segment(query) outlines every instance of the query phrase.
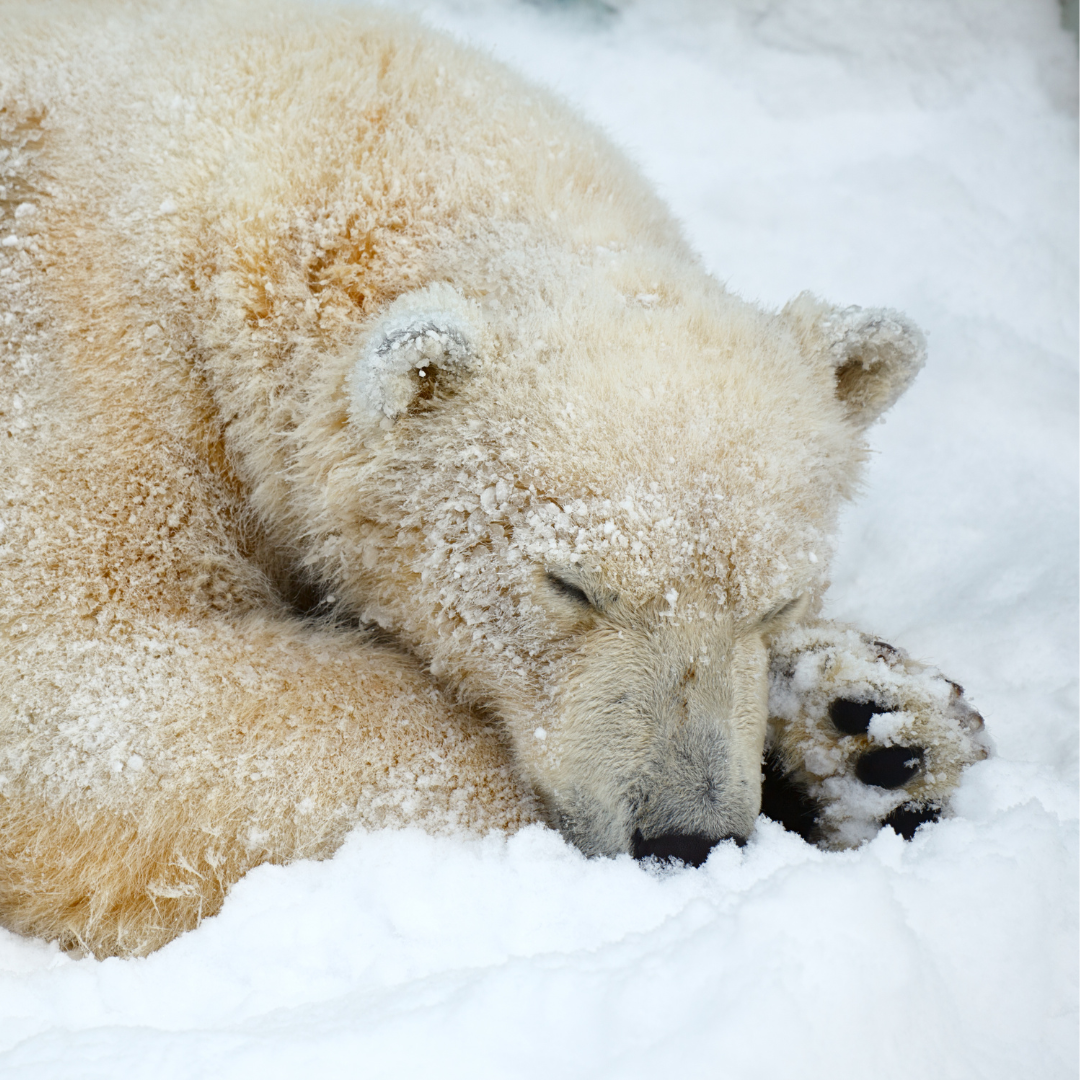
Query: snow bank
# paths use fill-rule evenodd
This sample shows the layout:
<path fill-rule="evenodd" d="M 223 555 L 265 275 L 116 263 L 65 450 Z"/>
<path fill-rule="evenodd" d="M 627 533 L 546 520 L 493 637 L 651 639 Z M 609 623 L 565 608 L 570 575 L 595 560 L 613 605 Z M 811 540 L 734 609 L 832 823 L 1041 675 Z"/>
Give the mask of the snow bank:
<path fill-rule="evenodd" d="M 647 873 L 627 858 L 588 861 L 545 829 L 483 840 L 433 839 L 415 831 L 355 834 L 332 862 L 258 868 L 236 887 L 221 915 L 144 961 L 73 960 L 44 945 L 0 932 L 0 1074 L 11 1077 L 588 1076 L 1055 1078 L 1077 1075 L 1077 752 L 1076 523 L 1077 268 L 1075 47 L 1052 0 L 847 0 L 531 4 L 446 0 L 415 9 L 560 90 L 627 147 L 670 200 L 711 269 L 741 293 L 775 307 L 806 287 L 838 302 L 900 307 L 927 330 L 931 357 L 916 386 L 872 435 L 877 448 L 864 499 L 845 517 L 829 611 L 898 643 L 960 680 L 985 716 L 999 755 L 969 770 L 951 820 L 923 829 L 909 845 L 888 831 L 857 851 L 825 855 L 766 821 L 744 851 L 722 844 L 702 869 Z"/>

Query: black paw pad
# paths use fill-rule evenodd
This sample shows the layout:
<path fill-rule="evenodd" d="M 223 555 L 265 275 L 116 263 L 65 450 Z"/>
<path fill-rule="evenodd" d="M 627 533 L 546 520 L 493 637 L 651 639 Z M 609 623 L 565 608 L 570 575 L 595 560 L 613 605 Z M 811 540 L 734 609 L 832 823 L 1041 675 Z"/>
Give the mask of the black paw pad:
<path fill-rule="evenodd" d="M 924 753 L 923 748 L 894 746 L 875 749 L 863 754 L 856 763 L 855 772 L 858 779 L 865 784 L 886 789 L 894 789 L 902 786 L 915 777 L 922 765 Z"/>
<path fill-rule="evenodd" d="M 939 820 L 941 812 L 940 806 L 929 804 L 908 803 L 896 808 L 882 821 L 882 825 L 892 827 L 895 832 L 906 840 L 910 840 L 921 825 Z"/>
<path fill-rule="evenodd" d="M 817 839 L 817 818 L 821 808 L 801 787 L 785 775 L 776 756 L 770 753 L 764 762 L 762 776 L 762 796 L 761 813 L 782 825 L 786 830 L 796 833 L 812 844 Z"/>
<path fill-rule="evenodd" d="M 849 735 L 865 734 L 874 715 L 889 711 L 886 707 L 880 706 L 872 702 L 862 702 L 840 697 L 832 702 L 829 709 L 830 718 L 837 729 L 844 734 Z"/>

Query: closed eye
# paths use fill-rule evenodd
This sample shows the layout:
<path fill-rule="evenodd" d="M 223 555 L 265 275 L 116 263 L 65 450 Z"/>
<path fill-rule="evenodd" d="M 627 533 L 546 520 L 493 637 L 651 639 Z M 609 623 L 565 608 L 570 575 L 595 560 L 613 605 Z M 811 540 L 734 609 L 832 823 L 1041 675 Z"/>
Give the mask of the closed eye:
<path fill-rule="evenodd" d="M 594 606 L 588 595 L 579 587 L 562 579 L 553 573 L 548 572 L 545 577 L 555 590 L 568 599 L 589 608 Z"/>

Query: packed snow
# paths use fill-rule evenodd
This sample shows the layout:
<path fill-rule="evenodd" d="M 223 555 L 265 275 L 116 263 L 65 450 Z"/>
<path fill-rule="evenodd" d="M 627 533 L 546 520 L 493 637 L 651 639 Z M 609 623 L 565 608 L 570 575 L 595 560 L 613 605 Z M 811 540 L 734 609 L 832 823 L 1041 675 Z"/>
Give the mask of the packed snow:
<path fill-rule="evenodd" d="M 740 294 L 775 308 L 805 288 L 841 303 L 899 307 L 927 331 L 931 358 L 916 385 L 877 429 L 864 497 L 844 517 L 828 613 L 893 641 L 956 678 L 985 717 L 997 754 L 967 771 L 949 819 L 920 830 L 909 844 L 887 829 L 858 850 L 826 854 L 764 819 L 745 850 L 721 844 L 701 869 L 648 870 L 628 858 L 587 860 L 552 832 L 535 826 L 509 838 L 432 838 L 416 830 L 355 833 L 332 861 L 256 869 L 235 887 L 221 914 L 145 960 L 79 960 L 0 930 L 0 1075 L 7 1077 L 493 1077 L 968 1078 L 1077 1076 L 1077 158 L 1076 43 L 1055 0 L 629 0 L 623 3 L 442 0 L 407 6 L 559 91 L 628 150 L 668 199 L 711 270 Z"/>

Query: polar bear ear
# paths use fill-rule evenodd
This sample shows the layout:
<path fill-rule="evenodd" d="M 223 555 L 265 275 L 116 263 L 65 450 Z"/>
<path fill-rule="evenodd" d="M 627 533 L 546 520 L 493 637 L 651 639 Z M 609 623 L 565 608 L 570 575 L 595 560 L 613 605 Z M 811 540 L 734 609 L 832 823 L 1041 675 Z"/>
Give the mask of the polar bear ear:
<path fill-rule="evenodd" d="M 826 367 L 835 382 L 835 394 L 847 407 L 851 419 L 861 427 L 867 426 L 883 414 L 908 387 L 925 362 L 926 346 L 924 335 L 905 315 L 892 309 L 849 307 L 840 309 L 827 305 L 809 293 L 803 293 L 787 304 L 781 313 L 794 332 L 806 356 Z"/>
<path fill-rule="evenodd" d="M 439 283 L 401 296 L 383 313 L 366 337 L 366 343 L 349 376 L 350 419 L 359 424 L 396 419 L 417 400 L 432 397 L 437 384 L 444 385 L 479 367 L 483 340 L 483 322 L 479 305 L 464 298 L 450 285 Z"/>

